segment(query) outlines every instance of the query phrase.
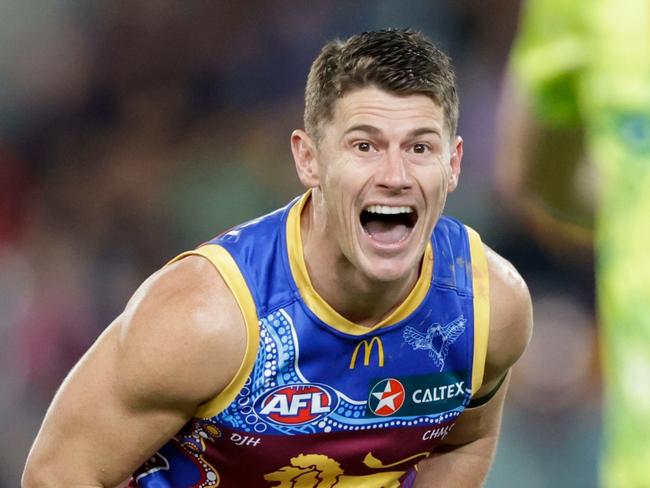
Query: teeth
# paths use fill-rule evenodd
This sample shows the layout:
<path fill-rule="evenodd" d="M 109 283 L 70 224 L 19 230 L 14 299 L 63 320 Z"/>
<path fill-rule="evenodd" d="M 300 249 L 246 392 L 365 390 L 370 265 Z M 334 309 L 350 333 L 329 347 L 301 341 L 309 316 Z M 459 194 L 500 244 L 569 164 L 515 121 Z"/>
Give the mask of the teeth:
<path fill-rule="evenodd" d="M 397 214 L 404 213 L 408 214 L 413 212 L 413 209 L 411 207 L 405 206 L 394 207 L 382 205 L 371 205 L 364 210 L 370 213 L 381 214 Z"/>

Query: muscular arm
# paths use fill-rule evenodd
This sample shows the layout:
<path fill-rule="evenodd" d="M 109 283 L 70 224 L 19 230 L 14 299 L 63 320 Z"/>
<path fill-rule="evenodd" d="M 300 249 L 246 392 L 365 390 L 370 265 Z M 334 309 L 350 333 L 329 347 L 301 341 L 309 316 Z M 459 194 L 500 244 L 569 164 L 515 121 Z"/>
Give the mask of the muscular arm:
<path fill-rule="evenodd" d="M 72 370 L 55 396 L 29 455 L 23 476 L 23 487 L 109 487 L 118 485 L 184 425 L 199 405 L 223 389 L 234 375 L 243 357 L 246 339 L 242 316 L 234 299 L 218 273 L 204 258 L 191 256 L 161 270 L 144 283 L 130 301 L 125 310 L 107 329 Z"/>
<path fill-rule="evenodd" d="M 523 352 L 530 339 L 532 328 L 532 308 L 528 289 L 518 273 L 508 262 L 486 247 L 490 279 L 490 330 L 484 380 L 483 384 L 474 397 L 479 400 L 498 388 L 495 394 L 485 403 L 475 408 L 466 409 L 440 447 L 427 459 L 419 463 L 417 480 L 415 486 L 421 488 L 435 486 L 460 488 L 481 487 L 486 477 L 495 453 L 509 378 L 509 370 Z"/>

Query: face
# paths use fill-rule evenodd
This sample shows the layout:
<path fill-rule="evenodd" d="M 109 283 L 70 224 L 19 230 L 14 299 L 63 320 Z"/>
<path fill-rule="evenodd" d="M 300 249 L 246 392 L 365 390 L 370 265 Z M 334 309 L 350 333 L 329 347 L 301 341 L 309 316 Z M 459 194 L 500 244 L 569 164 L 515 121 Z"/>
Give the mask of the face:
<path fill-rule="evenodd" d="M 386 282 L 409 278 L 418 274 L 420 262 L 434 226 L 445 204 L 447 193 L 454 190 L 457 183 L 462 155 L 462 141 L 459 137 L 451 138 L 446 127 L 443 109 L 425 95 L 397 96 L 373 87 L 367 87 L 349 93 L 335 103 L 332 120 L 323 126 L 318 144 L 301 131 L 293 132 L 292 144 L 300 178 L 306 186 L 313 188 L 314 217 L 322 236 L 321 251 L 335 257 L 337 263 L 343 263 L 371 280 Z"/>

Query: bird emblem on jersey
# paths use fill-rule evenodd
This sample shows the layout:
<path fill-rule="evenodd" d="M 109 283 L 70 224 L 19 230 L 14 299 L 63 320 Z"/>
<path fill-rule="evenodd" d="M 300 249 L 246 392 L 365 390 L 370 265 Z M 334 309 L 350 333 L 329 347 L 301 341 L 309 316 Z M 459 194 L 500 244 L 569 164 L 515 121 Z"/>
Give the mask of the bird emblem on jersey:
<path fill-rule="evenodd" d="M 436 323 L 430 325 L 424 334 L 410 326 L 406 326 L 403 333 L 403 337 L 406 343 L 412 346 L 414 350 L 429 350 L 429 356 L 434 362 L 436 366 L 440 368 L 440 373 L 444 368 L 444 363 L 449 351 L 449 348 L 465 330 L 466 319 L 461 315 L 450 323 L 443 325 Z"/>

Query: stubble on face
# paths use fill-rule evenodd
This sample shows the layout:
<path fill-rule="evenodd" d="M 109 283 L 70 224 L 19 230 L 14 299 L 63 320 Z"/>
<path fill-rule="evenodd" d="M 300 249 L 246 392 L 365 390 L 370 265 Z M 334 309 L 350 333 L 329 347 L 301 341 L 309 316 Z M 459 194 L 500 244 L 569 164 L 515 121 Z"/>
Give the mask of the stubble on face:
<path fill-rule="evenodd" d="M 418 276 L 419 266 L 432 229 L 444 206 L 451 169 L 449 162 L 450 146 L 442 109 L 425 95 L 396 96 L 375 88 L 365 88 L 350 93 L 335 103 L 332 122 L 324 124 L 315 152 L 319 175 L 318 185 L 314 188 L 311 205 L 311 234 L 314 251 L 318 251 L 326 270 L 358 288 L 372 289 L 407 283 L 406 288 L 413 285 Z M 410 212 L 410 216 L 379 215 L 375 213 Z"/>

